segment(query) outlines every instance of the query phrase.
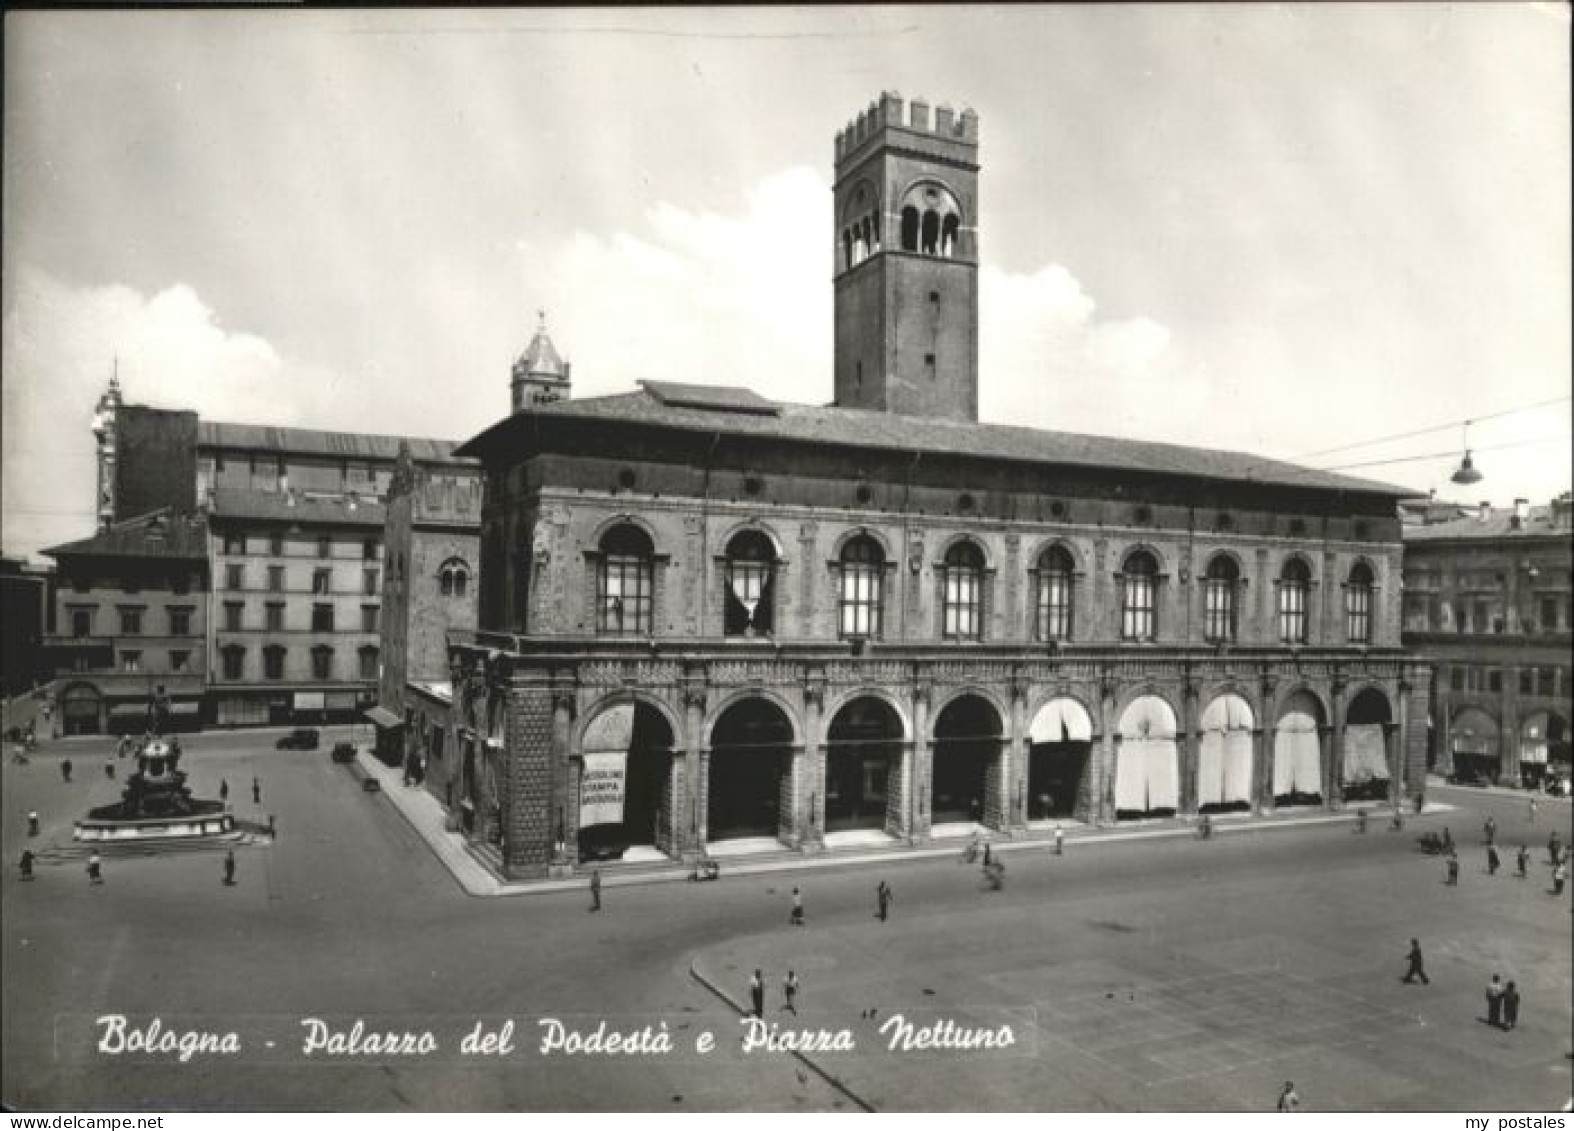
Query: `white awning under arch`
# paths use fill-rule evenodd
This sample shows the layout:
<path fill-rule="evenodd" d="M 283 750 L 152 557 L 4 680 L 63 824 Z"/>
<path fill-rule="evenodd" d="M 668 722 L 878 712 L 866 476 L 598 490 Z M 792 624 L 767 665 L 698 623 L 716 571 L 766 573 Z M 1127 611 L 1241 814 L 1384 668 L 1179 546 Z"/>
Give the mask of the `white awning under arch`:
<path fill-rule="evenodd" d="M 581 744 L 581 753 L 592 753 L 627 752 L 631 746 L 633 733 L 635 705 L 630 702 L 609 707 L 596 716 L 586 728 Z"/>
<path fill-rule="evenodd" d="M 1202 731 L 1250 731 L 1254 725 L 1254 716 L 1250 705 L 1239 695 L 1226 693 L 1215 697 L 1204 710 L 1201 719 Z"/>
<path fill-rule="evenodd" d="M 1030 737 L 1033 744 L 1068 742 L 1089 742 L 1092 737 L 1091 719 L 1083 706 L 1075 700 L 1067 698 L 1055 698 L 1046 703 L 1036 714 L 1030 728 Z"/>
<path fill-rule="evenodd" d="M 1226 693 L 1211 701 L 1203 713 L 1198 765 L 1198 805 L 1250 802 L 1252 773 L 1252 737 L 1253 717 L 1250 707 L 1241 696 Z"/>
<path fill-rule="evenodd" d="M 1137 698 L 1127 707 L 1120 720 L 1119 731 L 1123 740 L 1142 739 L 1175 739 L 1177 732 L 1176 718 L 1173 710 L 1166 701 L 1159 697 L 1150 695 Z"/>
<path fill-rule="evenodd" d="M 1122 715 L 1120 726 L 1121 740 L 1117 755 L 1115 793 L 1117 810 L 1140 812 L 1177 809 L 1179 804 L 1178 755 L 1175 739 L 1177 730 L 1174 712 L 1165 701 L 1155 696 L 1143 696 L 1133 701 Z"/>

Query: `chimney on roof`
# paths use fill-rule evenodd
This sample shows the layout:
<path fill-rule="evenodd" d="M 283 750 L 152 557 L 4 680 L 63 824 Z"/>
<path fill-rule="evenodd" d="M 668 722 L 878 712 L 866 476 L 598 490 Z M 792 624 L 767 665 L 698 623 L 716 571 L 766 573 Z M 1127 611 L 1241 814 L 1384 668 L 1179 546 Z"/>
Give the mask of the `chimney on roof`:
<path fill-rule="evenodd" d="M 1513 510 L 1512 525 L 1515 530 L 1522 528 L 1529 516 L 1529 500 L 1524 498 L 1515 498 Z"/>
<path fill-rule="evenodd" d="M 1478 516 L 1479 521 L 1483 523 L 1489 521 L 1492 515 L 1492 509 L 1490 501 L 1483 501 L 1479 503 Z"/>
<path fill-rule="evenodd" d="M 1569 531 L 1574 524 L 1574 495 L 1566 491 L 1554 499 L 1551 504 L 1551 514 L 1553 529 L 1560 532 Z"/>

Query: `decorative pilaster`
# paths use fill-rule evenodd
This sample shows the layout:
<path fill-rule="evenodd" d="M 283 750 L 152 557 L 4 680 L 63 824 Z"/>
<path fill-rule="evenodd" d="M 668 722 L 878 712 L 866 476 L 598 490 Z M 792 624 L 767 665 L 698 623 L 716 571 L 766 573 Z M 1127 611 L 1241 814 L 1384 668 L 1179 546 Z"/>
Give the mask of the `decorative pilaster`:
<path fill-rule="evenodd" d="M 1330 685 L 1333 718 L 1331 722 L 1331 742 L 1326 745 L 1326 753 L 1323 768 L 1323 777 L 1325 806 L 1338 807 L 1342 805 L 1342 779 L 1344 762 L 1347 682 L 1344 672 L 1336 665 L 1334 669 Z"/>
<path fill-rule="evenodd" d="M 1199 721 L 1198 714 L 1198 686 L 1188 664 L 1183 671 L 1182 682 L 1183 699 L 1182 740 L 1180 752 L 1180 811 L 1182 815 L 1196 815 L 1198 808 L 1198 791 L 1197 784 L 1200 756 Z"/>
<path fill-rule="evenodd" d="M 1261 716 L 1258 720 L 1258 731 L 1256 736 L 1253 783 L 1253 809 L 1255 813 L 1269 812 L 1275 807 L 1272 792 L 1274 745 L 1278 712 L 1276 700 L 1277 677 L 1264 665 L 1260 678 L 1260 694 Z"/>
<path fill-rule="evenodd" d="M 826 769 L 822 719 L 826 681 L 823 671 L 815 670 L 806 675 L 803 693 L 805 707 L 804 718 L 804 742 L 801 750 L 795 753 L 795 773 L 797 788 L 794 822 L 800 848 L 807 853 L 824 851 Z"/>
<path fill-rule="evenodd" d="M 1098 744 L 1094 757 L 1097 763 L 1097 804 L 1091 818 L 1098 824 L 1111 825 L 1117 820 L 1114 796 L 1117 752 L 1116 747 L 1116 701 L 1118 682 L 1112 670 L 1106 667 L 1100 673 L 1098 685 L 1098 703 L 1100 732 Z"/>
<path fill-rule="evenodd" d="M 576 776 L 572 771 L 573 753 L 571 746 L 572 723 L 575 709 L 575 694 L 571 683 L 558 683 L 552 690 L 552 750 L 551 777 L 552 861 L 555 866 L 578 862 L 578 794 Z"/>
<path fill-rule="evenodd" d="M 703 745 L 703 727 L 706 698 L 705 676 L 701 669 L 685 669 L 682 678 L 682 699 L 684 706 L 684 748 L 682 760 L 682 811 L 678 817 L 678 827 L 684 834 L 680 839 L 680 854 L 686 859 L 705 853 L 708 819 L 706 788 L 708 781 L 708 757 Z"/>
<path fill-rule="evenodd" d="M 918 676 L 911 688 L 913 731 L 912 742 L 903 744 L 902 775 L 905 803 L 902 807 L 901 826 L 888 830 L 912 843 L 922 842 L 929 838 L 932 820 L 932 751 L 928 736 L 932 686 L 927 677 Z"/>

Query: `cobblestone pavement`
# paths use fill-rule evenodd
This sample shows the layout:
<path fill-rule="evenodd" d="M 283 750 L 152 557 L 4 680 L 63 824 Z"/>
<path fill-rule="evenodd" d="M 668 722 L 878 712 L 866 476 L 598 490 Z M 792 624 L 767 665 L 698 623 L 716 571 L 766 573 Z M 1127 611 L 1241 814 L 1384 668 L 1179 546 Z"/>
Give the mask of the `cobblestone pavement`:
<path fill-rule="evenodd" d="M 1569 1094 L 1570 954 L 1568 902 L 1546 894 L 1545 838 L 1555 820 L 1568 832 L 1569 806 L 1544 805 L 1532 831 L 1521 800 L 1453 791 L 1448 799 L 1470 808 L 1447 816 L 1466 860 L 1460 888 L 1443 888 L 1440 862 L 1417 853 L 1412 836 L 1326 825 L 1200 840 L 1131 841 L 1066 854 L 1011 853 L 1004 891 L 983 890 L 976 870 L 947 859 L 728 879 L 713 884 L 609 887 L 597 915 L 582 891 L 503 900 L 466 898 L 383 794 L 361 792 L 354 776 L 319 753 L 274 752 L 274 735 L 194 736 L 186 763 L 198 795 L 215 796 L 222 779 L 242 820 L 278 819 L 278 842 L 256 836 L 236 847 L 238 886 L 222 885 L 220 853 L 106 856 L 104 885 L 91 887 L 69 842 L 71 817 L 117 797 L 121 783 L 102 774 L 110 743 L 49 744 L 30 766 L 5 765 L 0 810 L 3 838 L 3 1097 L 19 1108 L 818 1110 L 842 1108 L 1264 1109 L 1292 1077 L 1310 1108 L 1558 1107 Z M 625 1025 L 665 1019 L 684 1041 L 708 1026 L 722 1039 L 711 1058 L 337 1064 L 257 1060 L 138 1065 L 85 1055 L 75 1025 L 106 1012 L 202 1020 L 389 1017 L 410 1023 L 556 1014 Z M 789 964 L 799 971 L 803 1025 L 844 1018 L 870 1032 L 892 1012 L 1020 1010 L 1031 1036 L 1011 1057 L 847 1054 L 822 1066 L 847 1094 L 789 1055 L 739 1053 L 736 1017 L 690 971 L 701 968 L 736 999 L 755 965 L 772 975 L 772 1019 L 783 1017 L 776 985 Z M 1476 831 L 1490 808 L 1508 844 L 1531 832 L 1538 862 L 1534 881 L 1485 876 Z M 1493 970 L 1518 980 L 1526 996 L 1521 1031 L 1502 1034 L 1478 1022 L 1484 981 Z M 57 846 L 33 883 L 20 883 L 16 868 L 30 807 L 42 817 L 37 846 Z M 1422 937 L 1433 986 L 1400 985 L 1409 936 Z M 874 884 L 885 877 L 897 891 L 892 921 L 874 919 Z M 787 926 L 788 892 L 803 885 L 809 925 Z M 57 772 L 62 755 L 76 764 L 70 785 Z M 251 803 L 251 776 L 261 779 L 263 805 Z"/>

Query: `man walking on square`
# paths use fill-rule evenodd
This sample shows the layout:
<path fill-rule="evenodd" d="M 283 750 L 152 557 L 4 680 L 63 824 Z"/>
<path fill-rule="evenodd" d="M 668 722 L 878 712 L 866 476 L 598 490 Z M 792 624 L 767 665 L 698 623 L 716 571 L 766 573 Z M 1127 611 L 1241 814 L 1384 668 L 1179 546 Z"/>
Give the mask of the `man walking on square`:
<path fill-rule="evenodd" d="M 1560 861 L 1552 872 L 1553 890 L 1552 894 L 1556 896 L 1561 896 L 1563 892 L 1566 880 L 1566 864 Z"/>
<path fill-rule="evenodd" d="M 589 910 L 594 912 L 601 910 L 601 880 L 599 869 L 593 869 L 589 884 L 592 904 Z"/>
<path fill-rule="evenodd" d="M 799 926 L 804 925 L 804 909 L 802 896 L 799 888 L 794 887 L 791 894 L 792 904 L 790 915 L 790 925 Z"/>
<path fill-rule="evenodd" d="M 101 857 L 96 849 L 90 855 L 86 868 L 87 874 L 91 884 L 97 885 L 102 883 Z"/>
<path fill-rule="evenodd" d="M 1530 854 L 1526 846 L 1522 845 L 1518 848 L 1516 855 L 1516 865 L 1518 878 L 1525 879 L 1528 875 L 1528 865 L 1530 858 Z"/>
<path fill-rule="evenodd" d="M 62 776 L 64 782 L 68 783 L 71 781 L 72 763 L 70 759 L 66 759 L 61 762 L 60 769 Z"/>
<path fill-rule="evenodd" d="M 789 970 L 783 982 L 784 1002 L 783 1009 L 797 1015 L 795 1000 L 799 987 L 799 983 L 794 971 Z"/>
<path fill-rule="evenodd" d="M 226 802 L 229 794 L 229 789 L 227 779 L 221 779 L 221 784 L 219 790 L 219 795 L 222 802 Z"/>
<path fill-rule="evenodd" d="M 1520 996 L 1514 981 L 1509 981 L 1503 993 L 1502 1002 L 1502 1026 L 1507 1032 L 1516 1028 L 1520 1001 Z"/>
<path fill-rule="evenodd" d="M 234 886 L 235 882 L 235 872 L 236 864 L 233 850 L 229 850 L 226 854 L 224 862 L 224 876 L 223 883 L 227 886 Z"/>
<path fill-rule="evenodd" d="M 1493 974 L 1486 990 L 1486 997 L 1488 1014 L 1487 1023 L 1494 1027 L 1502 1027 L 1502 1012 L 1504 988 L 1501 983 L 1499 975 Z"/>
<path fill-rule="evenodd" d="M 1498 851 L 1495 845 L 1489 844 L 1487 848 L 1487 859 L 1489 875 L 1495 875 L 1500 865 L 1500 859 Z"/>
<path fill-rule="evenodd" d="M 1445 882 L 1447 886 L 1457 886 L 1459 873 L 1459 864 L 1457 856 L 1450 854 L 1446 861 L 1447 877 Z"/>
<path fill-rule="evenodd" d="M 1300 1101 L 1298 1095 L 1295 1090 L 1293 1082 L 1287 1080 L 1277 1102 L 1277 1111 L 1282 1112 L 1294 1112 L 1298 1110 Z"/>
<path fill-rule="evenodd" d="M 22 880 L 29 881 L 34 880 L 34 864 L 35 854 L 29 849 L 24 849 L 21 855 L 19 864 Z"/>
<path fill-rule="evenodd" d="M 1418 977 L 1424 986 L 1431 983 L 1424 969 L 1424 960 L 1418 939 L 1412 938 L 1409 952 L 1407 957 L 1408 965 L 1407 973 L 1402 980 L 1406 983 L 1411 983 Z"/>
<path fill-rule="evenodd" d="M 254 776 L 252 784 L 252 792 L 254 804 L 260 805 L 260 798 L 261 794 L 260 787 L 260 782 L 258 778 Z"/>
<path fill-rule="evenodd" d="M 890 907 L 893 897 L 892 888 L 882 879 L 878 884 L 877 891 L 878 917 L 882 922 L 887 921 Z"/>
<path fill-rule="evenodd" d="M 750 991 L 753 1015 L 757 1018 L 763 1018 L 764 1000 L 765 990 L 762 971 L 756 968 L 750 982 Z"/>
<path fill-rule="evenodd" d="M 1495 841 L 1495 837 L 1496 825 L 1495 818 L 1489 815 L 1486 819 L 1483 828 L 1485 843 L 1489 846 L 1493 845 Z"/>

